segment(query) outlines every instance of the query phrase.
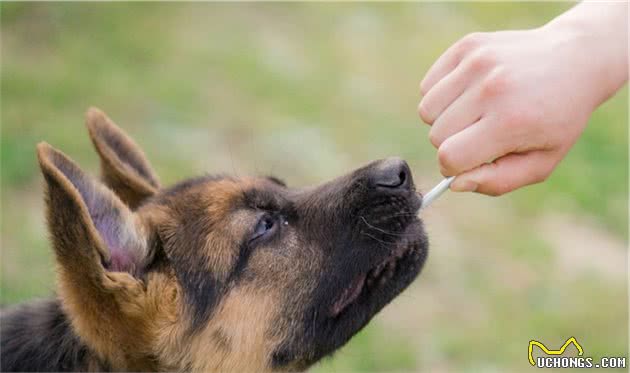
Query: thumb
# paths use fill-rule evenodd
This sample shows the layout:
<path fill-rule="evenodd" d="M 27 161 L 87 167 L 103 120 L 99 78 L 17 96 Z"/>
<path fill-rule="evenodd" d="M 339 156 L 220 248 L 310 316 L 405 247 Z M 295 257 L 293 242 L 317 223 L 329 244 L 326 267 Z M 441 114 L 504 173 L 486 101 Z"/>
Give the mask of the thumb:
<path fill-rule="evenodd" d="M 524 186 L 541 182 L 545 180 L 555 167 L 557 163 L 552 157 L 550 152 L 538 150 L 525 153 L 512 153 L 499 158 L 492 162 L 484 164 L 478 167 L 457 176 L 451 185 L 451 190 L 459 192 L 463 192 L 472 191 L 492 196 L 499 196 Z"/>

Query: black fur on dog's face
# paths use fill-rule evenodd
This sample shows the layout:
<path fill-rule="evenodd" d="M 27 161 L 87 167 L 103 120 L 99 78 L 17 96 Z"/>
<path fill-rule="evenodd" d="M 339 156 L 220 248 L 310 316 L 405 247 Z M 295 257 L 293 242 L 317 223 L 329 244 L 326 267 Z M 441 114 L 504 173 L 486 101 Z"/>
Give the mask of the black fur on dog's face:
<path fill-rule="evenodd" d="M 393 158 L 374 162 L 347 175 L 312 189 L 277 191 L 281 194 L 287 194 L 296 223 L 287 225 L 297 239 L 296 259 L 301 256 L 316 262 L 318 266 L 295 274 L 301 279 L 291 282 L 292 286 L 286 293 L 288 303 L 295 302 L 297 294 L 303 294 L 294 314 L 281 315 L 299 325 L 273 353 L 273 364 L 277 367 L 288 365 L 294 368 L 304 368 L 343 345 L 367 323 L 373 316 L 411 283 L 419 273 L 426 257 L 428 244 L 421 221 L 416 217 L 421 201 L 415 190 L 410 170 L 404 161 Z"/>
<path fill-rule="evenodd" d="M 315 188 L 290 188 L 274 177 L 238 178 L 211 176 L 190 179 L 169 188 L 162 188 L 141 151 L 102 113 L 93 109 L 88 115 L 88 128 L 102 160 L 102 179 L 109 189 L 82 173 L 75 164 L 49 146 L 39 147 L 40 162 L 49 187 L 49 221 L 60 269 L 60 295 L 80 337 L 113 367 L 159 370 L 238 371 L 302 370 L 343 345 L 416 278 L 427 256 L 428 243 L 421 221 L 416 217 L 421 202 L 407 164 L 396 157 L 375 162 Z M 93 248 L 93 254 L 85 258 L 73 256 L 72 241 Z M 65 219 L 77 212 L 66 211 L 66 205 L 74 206 L 81 218 L 71 225 Z"/>

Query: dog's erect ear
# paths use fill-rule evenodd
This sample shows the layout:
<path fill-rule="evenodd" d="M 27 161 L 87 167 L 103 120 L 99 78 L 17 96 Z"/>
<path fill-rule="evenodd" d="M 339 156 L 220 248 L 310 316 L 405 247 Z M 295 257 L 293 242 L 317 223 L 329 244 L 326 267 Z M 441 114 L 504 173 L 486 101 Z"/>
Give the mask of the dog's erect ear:
<path fill-rule="evenodd" d="M 93 143 L 101 159 L 101 171 L 103 181 L 127 204 L 133 209 L 139 205 L 144 199 L 155 194 L 160 187 L 158 179 L 140 147 L 101 111 L 95 108 L 89 108 L 86 117 L 86 124 Z"/>
<path fill-rule="evenodd" d="M 146 347 L 152 338 L 149 328 L 151 320 L 147 312 L 148 296 L 144 275 L 153 257 L 152 251 L 147 243 L 146 232 L 151 231 L 141 217 L 133 212 L 108 188 L 100 181 L 84 173 L 73 161 L 47 144 L 42 143 L 37 146 L 39 163 L 46 182 L 47 215 L 48 225 L 57 263 L 58 294 L 73 326 L 73 330 L 102 358 L 110 363 L 113 370 L 122 371 L 155 371 L 153 355 L 147 357 Z"/>
<path fill-rule="evenodd" d="M 37 146 L 38 160 L 47 185 L 47 213 L 48 223 L 57 259 L 62 268 L 63 272 L 79 279 L 90 278 L 97 281 L 108 272 L 125 272 L 137 277 L 144 269 L 150 259 L 148 253 L 146 240 L 143 236 L 141 226 L 133 212 L 110 190 L 101 183 L 83 172 L 73 161 L 46 143 L 41 143 Z"/>

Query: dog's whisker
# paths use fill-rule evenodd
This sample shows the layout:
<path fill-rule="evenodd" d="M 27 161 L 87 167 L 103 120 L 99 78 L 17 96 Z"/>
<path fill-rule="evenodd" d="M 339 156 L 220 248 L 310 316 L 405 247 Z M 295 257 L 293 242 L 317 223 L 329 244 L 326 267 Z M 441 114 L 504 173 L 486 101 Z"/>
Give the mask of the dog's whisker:
<path fill-rule="evenodd" d="M 371 224 L 362 216 L 359 218 L 370 228 L 387 235 L 399 237 L 416 237 L 419 235 L 416 233 L 399 233 L 389 232 L 383 229 L 377 227 Z"/>
<path fill-rule="evenodd" d="M 361 234 L 366 236 L 370 238 L 379 243 L 381 243 L 389 246 L 390 245 L 391 245 L 395 242 L 387 242 L 379 239 L 374 236 L 369 234 L 365 232 L 361 232 Z"/>

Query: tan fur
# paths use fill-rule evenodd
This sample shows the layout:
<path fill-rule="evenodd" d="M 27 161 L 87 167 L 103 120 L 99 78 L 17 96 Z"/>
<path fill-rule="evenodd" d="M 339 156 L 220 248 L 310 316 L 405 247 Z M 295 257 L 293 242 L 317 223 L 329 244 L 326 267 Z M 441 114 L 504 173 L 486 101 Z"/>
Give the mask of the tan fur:
<path fill-rule="evenodd" d="M 227 179 L 217 181 L 191 188 L 188 192 L 189 197 L 197 203 L 206 206 L 207 220 L 207 234 L 205 238 L 205 246 L 200 252 L 204 254 L 208 260 L 208 268 L 218 278 L 225 278 L 234 265 L 238 251 L 237 242 L 245 232 L 247 218 L 253 218 L 252 213 L 246 213 L 233 207 L 238 203 L 244 189 L 255 185 L 254 181 L 250 179 L 233 180 Z M 166 236 L 175 235 L 180 223 L 173 219 L 167 211 L 156 209 L 151 206 L 141 211 L 152 223 L 163 227 Z"/>
<path fill-rule="evenodd" d="M 229 294 L 214 317 L 202 333 L 191 341 L 190 354 L 190 364 L 194 371 L 213 372 L 259 372 L 270 371 L 268 352 L 274 350 L 280 339 L 269 339 L 269 330 L 278 311 L 278 302 L 272 293 L 254 287 L 233 289 Z M 228 346 L 223 346 L 224 342 L 216 340 L 215 333 L 220 330 L 228 342 Z M 242 320 L 252 321 L 246 324 Z"/>
<path fill-rule="evenodd" d="M 101 258 L 109 259 L 109 253 L 94 226 L 90 223 L 91 219 L 79 193 L 75 187 L 57 167 L 54 162 L 64 162 L 73 167 L 79 167 L 64 155 L 43 143 L 38 146 L 38 155 L 42 171 L 52 179 L 49 185 L 49 198 L 54 199 L 60 193 L 64 193 L 69 198 L 67 206 L 77 213 L 77 226 L 64 226 L 65 231 L 52 231 L 53 235 L 66 234 L 68 230 L 88 229 L 87 234 L 73 234 L 74 238 L 84 240 L 72 242 L 73 247 L 67 247 L 65 239 L 53 240 L 56 245 L 58 291 L 64 308 L 71 317 L 71 321 L 80 337 L 89 343 L 101 358 L 111 362 L 114 366 L 122 369 L 141 370 L 152 369 L 152 365 L 143 357 L 143 347 L 149 340 L 145 323 L 144 304 L 146 300 L 141 283 L 128 274 L 106 272 L 100 264 Z M 111 202 L 122 211 L 126 211 L 126 207 L 110 192 L 103 188 L 102 193 L 111 194 Z M 60 212 L 51 208 L 49 212 L 49 220 L 54 227 L 57 220 L 53 215 Z M 93 188 L 101 188 L 96 183 Z M 74 246 L 82 249 L 77 252 Z"/>
<path fill-rule="evenodd" d="M 244 188 L 252 187 L 253 180 L 223 180 L 213 183 L 210 187 L 206 186 L 202 193 L 208 208 L 209 223 L 213 228 L 206 237 L 206 245 L 203 251 L 208 259 L 209 266 L 218 278 L 225 278 L 235 262 L 238 252 L 237 242 L 244 233 L 246 225 L 243 224 L 251 213 L 247 213 L 241 210 L 236 210 L 234 207 Z"/>
<path fill-rule="evenodd" d="M 165 371 L 173 371 L 181 369 L 183 357 L 188 350 L 187 344 L 182 343 L 186 325 L 182 324 L 182 308 L 179 289 L 173 272 L 165 274 L 159 273 L 151 274 L 147 282 L 150 286 L 146 289 L 146 310 L 150 321 L 148 325 L 150 329 L 152 354 L 158 360 L 156 370 Z"/>

